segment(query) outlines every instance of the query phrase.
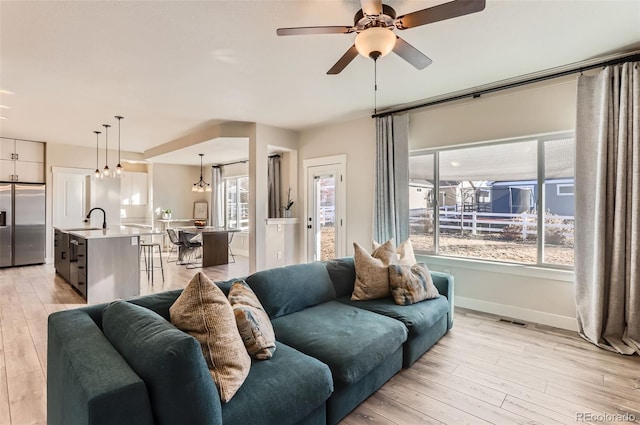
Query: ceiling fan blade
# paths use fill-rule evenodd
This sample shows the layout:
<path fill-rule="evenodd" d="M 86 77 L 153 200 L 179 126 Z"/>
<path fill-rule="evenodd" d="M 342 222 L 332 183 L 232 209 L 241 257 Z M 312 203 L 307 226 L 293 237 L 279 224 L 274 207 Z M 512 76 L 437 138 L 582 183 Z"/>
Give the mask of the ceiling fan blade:
<path fill-rule="evenodd" d="M 401 30 L 432 23 L 485 10 L 485 0 L 455 0 L 450 2 L 414 12 L 401 16 L 396 19 L 396 27 Z"/>
<path fill-rule="evenodd" d="M 411 45 L 401 38 L 397 37 L 393 52 L 411 64 L 415 67 L 420 70 L 431 64 L 433 61 L 417 49 Z"/>
<path fill-rule="evenodd" d="M 382 0 L 361 0 L 361 5 L 363 13 L 367 15 L 378 15 L 382 13 Z"/>
<path fill-rule="evenodd" d="M 332 75 L 339 74 L 358 54 L 355 43 L 336 63 L 326 74 Z"/>
<path fill-rule="evenodd" d="M 322 34 L 345 34 L 353 32 L 355 30 L 351 27 L 345 26 L 319 26 L 315 27 L 306 27 L 284 28 L 277 28 L 277 36 L 299 35 Z"/>

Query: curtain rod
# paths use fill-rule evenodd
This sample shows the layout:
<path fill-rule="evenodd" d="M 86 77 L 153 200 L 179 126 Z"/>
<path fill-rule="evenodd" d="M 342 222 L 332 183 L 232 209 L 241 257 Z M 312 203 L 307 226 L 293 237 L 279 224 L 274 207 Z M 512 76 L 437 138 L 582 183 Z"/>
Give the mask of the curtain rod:
<path fill-rule="evenodd" d="M 247 163 L 249 161 L 247 160 L 240 160 L 242 161 L 237 161 L 226 163 L 224 163 L 212 165 L 212 167 L 220 167 L 237 164 L 243 163 Z M 280 157 L 282 155 L 278 154 L 276 154 L 268 156 L 268 158 L 276 157 Z"/>
<path fill-rule="evenodd" d="M 370 117 L 374 118 L 383 117 L 399 113 L 427 107 L 449 102 L 466 98 L 478 98 L 485 94 L 487 94 L 512 88 L 539 82 L 573 74 L 601 67 L 620 64 L 629 61 L 640 61 L 640 52 L 637 51 L 617 58 L 606 60 L 602 60 L 596 63 L 579 65 L 567 70 L 548 74 L 519 81 L 504 84 L 484 89 L 470 91 L 470 92 L 457 95 L 402 108 L 394 109 L 388 111 L 374 114 Z"/>
<path fill-rule="evenodd" d="M 226 163 L 224 163 L 212 165 L 212 167 L 220 167 L 237 164 L 243 163 L 247 163 L 249 161 L 247 160 L 240 160 L 242 161 L 237 161 Z"/>

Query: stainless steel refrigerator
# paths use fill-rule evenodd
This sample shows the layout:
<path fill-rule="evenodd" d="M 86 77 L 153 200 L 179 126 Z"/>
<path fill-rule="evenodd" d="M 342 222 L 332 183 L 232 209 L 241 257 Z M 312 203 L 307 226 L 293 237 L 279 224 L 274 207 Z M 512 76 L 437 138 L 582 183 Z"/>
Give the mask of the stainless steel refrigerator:
<path fill-rule="evenodd" d="M 0 183 L 0 267 L 6 267 L 44 263 L 45 251 L 45 184 L 15 183 Z"/>

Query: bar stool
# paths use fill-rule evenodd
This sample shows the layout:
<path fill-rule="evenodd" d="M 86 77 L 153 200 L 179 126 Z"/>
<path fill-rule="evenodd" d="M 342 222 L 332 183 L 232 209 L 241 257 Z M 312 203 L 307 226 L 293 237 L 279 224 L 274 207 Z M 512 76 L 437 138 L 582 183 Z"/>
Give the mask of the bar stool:
<path fill-rule="evenodd" d="M 157 242 L 150 242 L 140 241 L 140 254 L 144 257 L 145 265 L 145 270 L 147 275 L 147 279 L 149 279 L 149 275 L 151 275 L 151 282 L 153 285 L 154 279 L 154 269 L 159 268 L 161 269 L 162 276 L 162 280 L 164 283 L 164 272 L 161 251 L 161 244 Z M 154 255 L 153 249 L 157 246 L 160 260 L 160 267 L 154 266 Z"/>
<path fill-rule="evenodd" d="M 229 232 L 228 243 L 228 251 L 233 260 L 232 262 L 235 263 L 236 261 L 234 253 L 233 253 L 231 245 L 232 243 L 235 232 Z"/>

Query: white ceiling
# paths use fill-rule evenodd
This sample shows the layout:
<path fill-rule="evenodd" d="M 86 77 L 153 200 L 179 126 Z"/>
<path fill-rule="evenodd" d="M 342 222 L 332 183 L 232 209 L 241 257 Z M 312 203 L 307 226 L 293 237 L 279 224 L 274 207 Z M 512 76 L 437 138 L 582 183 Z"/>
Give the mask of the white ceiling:
<path fill-rule="evenodd" d="M 246 138 L 217 138 L 149 158 L 149 162 L 192 165 L 200 165 L 200 153 L 204 153 L 203 164 L 223 164 L 248 159 L 249 140 Z"/>
<path fill-rule="evenodd" d="M 188 134 L 190 130 L 213 120 L 231 120 L 255 122 L 291 129 L 303 129 L 327 122 L 369 115 L 373 106 L 373 61 L 358 56 L 340 75 L 330 76 L 325 73 L 353 43 L 354 34 L 278 37 L 274 34 L 277 27 L 325 25 L 350 25 L 359 4 L 358 0 L 269 1 L 0 1 L 0 88 L 15 94 L 0 94 L 0 104 L 11 107 L 0 111 L 8 119 L 0 120 L 0 136 L 92 146 L 96 142 L 92 132 L 106 122 L 116 125 L 113 115 L 122 114 L 122 150 L 141 152 Z M 393 54 L 378 62 L 378 108 L 410 102 L 624 50 L 640 49 L 640 0 L 561 0 L 488 0 L 485 11 L 396 33 L 434 60 L 433 64 L 420 72 Z M 423 0 L 386 0 L 400 15 L 444 2 Z"/>

